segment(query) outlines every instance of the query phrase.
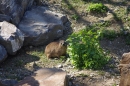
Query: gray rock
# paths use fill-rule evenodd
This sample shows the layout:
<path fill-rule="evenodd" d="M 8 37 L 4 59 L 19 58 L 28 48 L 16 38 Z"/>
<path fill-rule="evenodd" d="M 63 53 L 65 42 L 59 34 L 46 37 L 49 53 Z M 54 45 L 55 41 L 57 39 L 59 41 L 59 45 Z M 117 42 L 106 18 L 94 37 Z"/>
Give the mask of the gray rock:
<path fill-rule="evenodd" d="M 47 4 L 47 1 L 45 0 L 34 0 L 34 1 L 36 4 L 37 5 L 49 6 Z"/>
<path fill-rule="evenodd" d="M 25 38 L 24 45 L 31 45 L 35 46 L 42 45 L 46 44 L 62 36 L 65 29 L 63 24 L 66 22 L 67 22 L 67 17 L 63 15 L 47 10 L 47 8 L 40 6 L 42 7 L 35 7 L 31 10 L 26 12 L 23 18 L 19 24 L 18 27 L 24 34 Z"/>
<path fill-rule="evenodd" d="M 69 86 L 72 86 L 72 82 L 69 81 Z"/>
<path fill-rule="evenodd" d="M 18 83 L 16 80 L 10 79 L 4 79 L 6 80 L 1 80 L 0 82 L 0 86 L 13 86 Z"/>
<path fill-rule="evenodd" d="M 10 22 L 11 18 L 11 17 L 4 14 L 0 14 L 0 22 L 6 21 Z"/>
<path fill-rule="evenodd" d="M 16 25 L 18 24 L 22 17 L 27 8 L 30 8 L 32 5 L 34 0 L 0 0 L 0 13 L 3 14 L 7 15 L 11 17 L 11 22 Z"/>
<path fill-rule="evenodd" d="M 21 31 L 19 29 L 18 30 L 16 26 L 12 24 L 5 21 L 3 22 L 1 22 L 0 25 L 1 26 L 0 33 L 0 44 L 2 44 L 6 49 L 9 54 L 12 55 L 16 54 L 17 51 L 22 47 L 24 39 L 24 37 Z"/>
<path fill-rule="evenodd" d="M 28 77 L 27 77 L 23 80 L 17 84 L 13 86 L 27 86 L 25 85 L 32 86 L 68 86 L 68 82 L 66 74 L 67 73 L 59 69 L 53 68 L 44 68 L 42 69 L 41 69 L 35 72 L 32 76 Z"/>
<path fill-rule="evenodd" d="M 0 63 L 6 59 L 7 57 L 7 53 L 5 49 L 1 44 L 0 47 Z"/>

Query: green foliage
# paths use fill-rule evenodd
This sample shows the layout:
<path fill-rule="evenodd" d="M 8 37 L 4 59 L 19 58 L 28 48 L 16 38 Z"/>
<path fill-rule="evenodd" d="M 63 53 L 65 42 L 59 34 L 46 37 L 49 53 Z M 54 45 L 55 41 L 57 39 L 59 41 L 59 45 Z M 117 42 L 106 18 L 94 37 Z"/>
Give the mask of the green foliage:
<path fill-rule="evenodd" d="M 115 83 L 111 86 L 117 86 L 117 84 Z"/>
<path fill-rule="evenodd" d="M 88 8 L 87 11 L 91 13 L 96 13 L 94 12 L 99 13 L 106 13 L 107 11 L 107 7 L 105 6 L 101 3 L 90 3 Z"/>
<path fill-rule="evenodd" d="M 100 33 L 102 33 L 98 30 L 94 30 L 96 29 L 92 27 L 91 28 L 87 28 L 80 31 L 76 33 L 71 34 L 68 39 L 67 41 L 69 41 L 69 45 L 70 45 L 68 48 L 68 53 L 70 56 L 71 62 L 76 68 L 81 69 L 87 68 L 90 69 L 99 69 L 103 67 L 109 60 L 108 56 L 107 58 L 103 51 L 101 47 L 100 49 L 99 41 Z"/>
<path fill-rule="evenodd" d="M 71 0 L 74 2 L 72 3 L 77 3 L 81 1 L 82 0 Z"/>
<path fill-rule="evenodd" d="M 118 33 L 116 31 L 112 30 L 103 30 L 102 33 L 103 38 L 106 38 L 110 40 L 114 40 L 118 35 Z"/>
<path fill-rule="evenodd" d="M 72 15 L 72 19 L 77 20 L 79 19 L 79 16 L 77 14 L 73 14 L 75 15 Z"/>
<path fill-rule="evenodd" d="M 125 41 L 126 39 L 126 44 L 129 45 L 130 45 L 130 34 L 127 35 Z"/>
<path fill-rule="evenodd" d="M 98 74 L 104 76 L 105 75 L 105 71 L 101 71 L 101 70 L 97 72 Z"/>
<path fill-rule="evenodd" d="M 71 10 L 72 8 L 73 10 L 73 6 L 71 5 L 67 5 L 67 8 Z"/>
<path fill-rule="evenodd" d="M 124 22 L 126 21 L 126 17 L 128 12 L 127 9 L 126 9 L 122 7 L 120 7 L 117 11 L 116 9 L 114 13 L 113 14 L 113 15 L 116 21 L 123 21 L 121 22 L 125 21 Z"/>
<path fill-rule="evenodd" d="M 89 75 L 82 73 L 77 76 L 79 77 L 88 77 Z"/>
<path fill-rule="evenodd" d="M 98 23 L 95 25 L 101 27 L 99 28 L 103 27 L 107 27 L 111 25 L 111 22 L 109 21 L 103 21 L 105 22 Z"/>

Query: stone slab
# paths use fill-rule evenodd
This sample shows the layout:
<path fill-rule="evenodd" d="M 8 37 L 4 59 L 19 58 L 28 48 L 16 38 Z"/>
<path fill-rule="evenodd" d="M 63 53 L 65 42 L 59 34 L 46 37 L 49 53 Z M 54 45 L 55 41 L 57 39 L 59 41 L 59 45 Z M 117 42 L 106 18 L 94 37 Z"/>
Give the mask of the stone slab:
<path fill-rule="evenodd" d="M 27 77 L 23 80 L 21 81 L 17 84 L 14 86 L 67 86 L 67 77 L 66 72 L 63 71 L 59 69 L 53 68 L 44 68 L 42 69 L 41 69 L 37 71 L 31 76 Z"/>

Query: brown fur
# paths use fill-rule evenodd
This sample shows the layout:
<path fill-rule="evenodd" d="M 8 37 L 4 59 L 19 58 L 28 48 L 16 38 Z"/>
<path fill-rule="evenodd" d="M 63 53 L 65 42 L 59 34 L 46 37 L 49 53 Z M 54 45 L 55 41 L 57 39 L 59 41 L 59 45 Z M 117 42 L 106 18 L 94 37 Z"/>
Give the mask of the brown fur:
<path fill-rule="evenodd" d="M 130 72 L 130 52 L 128 53 L 124 53 L 122 56 L 122 60 L 120 62 L 119 68 L 121 76 L 120 81 L 120 82 L 119 86 L 130 86 L 130 76 L 129 78 Z"/>
<path fill-rule="evenodd" d="M 121 68 L 121 75 L 120 82 L 119 86 L 130 86 L 130 64 L 120 64 Z"/>
<path fill-rule="evenodd" d="M 130 52 L 128 53 L 124 53 L 122 56 L 122 61 L 121 59 L 120 64 L 129 64 L 130 62 Z"/>
<path fill-rule="evenodd" d="M 64 40 L 61 40 L 57 42 L 52 42 L 46 46 L 45 50 L 45 54 L 47 58 L 51 58 L 58 57 L 59 58 L 61 56 L 66 55 L 67 45 Z"/>

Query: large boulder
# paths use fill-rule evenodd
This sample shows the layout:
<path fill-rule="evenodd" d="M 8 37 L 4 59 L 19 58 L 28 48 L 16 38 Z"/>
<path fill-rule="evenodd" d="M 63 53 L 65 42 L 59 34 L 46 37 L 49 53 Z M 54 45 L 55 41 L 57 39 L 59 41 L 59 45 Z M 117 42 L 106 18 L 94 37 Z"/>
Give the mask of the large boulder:
<path fill-rule="evenodd" d="M 37 5 L 44 5 L 46 0 L 34 0 L 34 1 L 36 4 Z"/>
<path fill-rule="evenodd" d="M 13 86 L 18 83 L 17 82 L 17 81 L 12 79 L 3 79 L 5 80 L 0 80 L 0 86 Z"/>
<path fill-rule="evenodd" d="M 11 22 L 16 25 L 18 24 L 21 19 L 23 15 L 26 10 L 27 9 L 31 7 L 33 3 L 34 0 L 0 0 L 0 14 L 4 14 L 10 16 L 11 18 Z"/>
<path fill-rule="evenodd" d="M 35 46 L 42 45 L 46 44 L 62 36 L 65 29 L 64 30 L 64 26 L 63 24 L 68 21 L 67 17 L 61 14 L 50 11 L 45 7 L 39 6 L 37 7 L 35 7 L 31 9 L 32 10 L 26 12 L 23 18 L 19 24 L 18 27 L 24 34 L 25 38 L 24 45 L 31 45 Z"/>
<path fill-rule="evenodd" d="M 0 63 L 6 59 L 7 57 L 7 53 L 5 49 L 1 44 L 0 47 Z"/>
<path fill-rule="evenodd" d="M 6 21 L 10 22 L 11 18 L 11 17 L 4 14 L 0 14 L 0 22 Z"/>
<path fill-rule="evenodd" d="M 12 55 L 16 54 L 17 51 L 22 47 L 24 39 L 24 37 L 21 31 L 14 25 L 5 21 L 4 21 L 0 23 L 1 28 L 0 31 L 0 44 L 2 44 L 6 49 L 9 54 Z"/>
<path fill-rule="evenodd" d="M 41 69 L 35 72 L 32 76 L 28 77 L 27 77 L 23 80 L 18 83 L 19 84 L 13 85 L 16 86 L 68 86 L 67 78 L 66 74 L 67 73 L 59 69 L 53 68 L 44 68 L 42 69 Z"/>

